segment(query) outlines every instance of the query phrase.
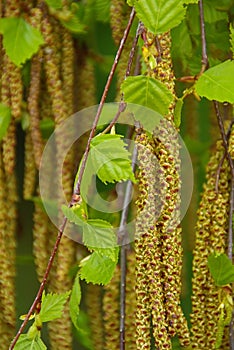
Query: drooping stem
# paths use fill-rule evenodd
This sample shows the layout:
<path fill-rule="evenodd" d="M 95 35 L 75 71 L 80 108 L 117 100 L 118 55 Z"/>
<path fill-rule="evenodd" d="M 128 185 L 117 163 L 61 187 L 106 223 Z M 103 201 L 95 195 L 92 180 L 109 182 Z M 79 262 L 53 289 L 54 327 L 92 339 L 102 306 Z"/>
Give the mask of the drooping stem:
<path fill-rule="evenodd" d="M 87 144 L 82 163 L 79 175 L 69 206 L 70 207 L 77 203 L 79 199 L 81 181 L 83 176 L 88 156 L 91 141 L 95 133 L 96 129 L 108 92 L 118 63 L 126 41 L 131 27 L 135 16 L 135 11 L 133 7 L 130 15 L 128 23 L 125 30 L 117 52 L 110 72 L 103 92 L 97 112 L 94 120 Z M 36 296 L 25 318 L 18 331 L 9 348 L 9 350 L 13 350 L 19 338 L 28 322 L 36 307 L 41 298 L 43 292 L 56 254 L 62 237 L 67 223 L 67 218 L 64 217 L 63 222 L 58 232 L 57 238 L 50 256 L 44 276 L 39 288 Z"/>
<path fill-rule="evenodd" d="M 200 0 L 199 3 L 199 8 L 200 26 L 201 37 L 202 51 L 202 66 L 199 75 L 203 73 L 208 67 L 208 63 L 207 46 L 206 41 L 205 24 L 204 17 L 203 4 L 203 0 Z"/>
<path fill-rule="evenodd" d="M 126 241 L 127 237 L 126 226 L 129 209 L 129 203 L 131 198 L 132 192 L 132 184 L 130 180 L 129 180 L 126 187 L 123 205 L 123 209 L 121 217 L 119 230 L 118 235 L 119 244 L 121 245 L 120 262 L 121 275 L 120 286 L 120 350 L 125 350 L 125 311 L 126 289 L 126 257 L 127 243 Z M 137 150 L 135 146 L 134 148 L 132 158 L 132 169 L 134 172 L 137 156 Z"/>

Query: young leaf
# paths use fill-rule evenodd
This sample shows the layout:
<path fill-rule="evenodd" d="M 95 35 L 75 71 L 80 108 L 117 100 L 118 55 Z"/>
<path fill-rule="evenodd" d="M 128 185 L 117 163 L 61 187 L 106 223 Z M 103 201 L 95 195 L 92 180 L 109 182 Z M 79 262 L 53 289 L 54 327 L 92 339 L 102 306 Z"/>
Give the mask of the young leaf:
<path fill-rule="evenodd" d="M 116 235 L 114 233 L 112 226 L 109 222 L 99 219 L 90 219 L 84 224 L 83 229 L 83 242 L 85 245 L 93 250 L 97 250 L 94 248 L 112 248 L 116 247 L 117 243 Z"/>
<path fill-rule="evenodd" d="M 84 8 L 82 3 L 77 3 L 73 2 L 71 5 L 69 17 L 68 15 L 66 19 L 61 18 L 60 20 L 63 26 L 67 29 L 73 33 L 80 34 L 85 33 L 86 31 L 85 24 L 83 23 L 84 13 Z"/>
<path fill-rule="evenodd" d="M 87 283 L 100 284 L 104 285 L 108 284 L 112 277 L 117 263 L 117 259 L 114 261 L 108 257 L 100 255 L 99 253 L 95 252 L 85 258 L 81 261 L 80 266 L 81 268 L 79 272 L 80 278 L 85 280 Z"/>
<path fill-rule="evenodd" d="M 11 112 L 10 108 L 2 103 L 0 103 L 0 142 L 5 135 L 7 131 L 8 127 L 10 123 L 11 117 Z"/>
<path fill-rule="evenodd" d="M 218 255 L 214 254 L 210 254 L 208 257 L 208 266 L 211 274 L 217 286 L 223 286 L 234 282 L 234 266 L 226 254 L 222 254 Z"/>
<path fill-rule="evenodd" d="M 234 61 L 228 60 L 211 68 L 202 74 L 196 83 L 195 88 L 198 95 L 203 96 L 210 100 L 216 100 L 220 102 L 225 102 L 234 103 L 234 86 L 232 80 L 233 75 L 234 77 Z"/>
<path fill-rule="evenodd" d="M 22 18 L 0 18 L 0 33 L 3 34 L 3 45 L 5 49 L 7 54 L 15 65 L 19 66 L 32 57 L 38 50 L 40 45 L 44 44 L 44 41 L 40 31 L 33 27 L 29 24 Z"/>
<path fill-rule="evenodd" d="M 83 217 L 73 210 L 73 208 L 70 208 L 65 205 L 62 205 L 62 209 L 63 213 L 68 220 L 73 223 L 79 226 L 82 226 L 83 228 L 84 219 Z"/>
<path fill-rule="evenodd" d="M 160 114 L 165 115 L 168 111 L 169 106 L 173 99 L 171 92 L 165 87 L 163 83 L 153 78 L 139 75 L 140 76 L 129 77 L 121 84 L 121 89 L 124 94 L 124 98 L 126 102 L 138 104 L 149 108 L 154 110 Z"/>
<path fill-rule="evenodd" d="M 40 314 L 40 317 L 42 322 L 47 322 L 57 318 L 60 318 L 62 315 L 63 309 L 66 302 L 70 294 L 70 291 L 60 294 L 56 294 L 50 293 L 46 295 L 43 291 L 41 308 Z"/>
<path fill-rule="evenodd" d="M 127 180 L 129 179 L 135 182 L 134 174 L 133 174 L 130 157 L 130 153 L 125 149 L 126 145 L 122 139 L 121 140 L 121 135 L 113 135 L 109 134 L 107 135 L 96 136 L 93 140 L 92 139 L 90 152 L 89 163 L 93 168 L 102 182 L 106 183 L 109 182 L 111 183 L 116 182 Z M 89 167 L 89 165 L 86 166 Z"/>
<path fill-rule="evenodd" d="M 43 343 L 42 339 L 38 336 L 34 339 L 29 339 L 27 335 L 28 334 L 21 334 L 14 348 L 16 350 L 46 350 L 47 348 L 45 344 Z"/>
<path fill-rule="evenodd" d="M 61 9 L 62 7 L 62 0 L 45 0 L 45 1 L 49 7 L 52 7 L 54 9 Z"/>
<path fill-rule="evenodd" d="M 185 2 L 181 0 L 166 0 L 168 1 L 160 0 L 134 0 L 134 6 L 138 17 L 151 32 L 156 35 L 157 34 L 163 33 L 171 29 L 179 24 L 183 19 L 186 13 L 186 9 L 183 4 Z"/>
<path fill-rule="evenodd" d="M 79 279 L 79 274 L 77 274 L 72 289 L 69 305 L 71 319 L 74 325 L 77 330 L 79 329 L 78 324 L 79 309 L 81 298 L 81 291 Z"/>
<path fill-rule="evenodd" d="M 174 115 L 174 122 L 175 126 L 179 128 L 179 127 L 181 123 L 181 117 L 182 109 L 184 102 L 185 101 L 181 98 L 179 98 L 176 103 Z"/>

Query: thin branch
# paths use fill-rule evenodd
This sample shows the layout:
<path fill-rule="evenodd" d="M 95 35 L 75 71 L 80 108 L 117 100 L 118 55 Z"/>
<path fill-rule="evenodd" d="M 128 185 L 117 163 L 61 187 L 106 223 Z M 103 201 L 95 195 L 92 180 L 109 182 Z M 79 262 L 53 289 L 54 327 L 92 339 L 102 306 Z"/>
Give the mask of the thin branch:
<path fill-rule="evenodd" d="M 80 187 L 82 178 L 84 173 L 85 167 L 87 160 L 91 141 L 95 133 L 98 122 L 108 93 L 111 82 L 122 52 L 135 16 L 135 12 L 134 7 L 131 12 L 129 20 L 125 30 L 113 64 L 106 83 L 100 103 L 93 124 L 89 137 L 83 159 L 79 175 L 69 206 L 70 207 L 79 201 L 80 197 Z M 63 234 L 67 223 L 67 218 L 64 217 L 61 227 L 58 232 L 57 238 L 47 265 L 47 267 L 38 291 L 33 303 L 28 312 L 25 318 L 12 342 L 8 350 L 13 350 L 19 338 L 28 322 L 30 317 L 33 313 L 37 305 L 40 300 L 48 278 L 54 259 L 60 243 Z"/>
<path fill-rule="evenodd" d="M 200 0 L 199 3 L 199 9 L 200 27 L 201 36 L 202 50 L 202 65 L 200 73 L 197 75 L 201 75 L 208 67 L 208 63 L 207 46 L 206 41 L 205 26 L 204 15 L 203 4 L 203 0 Z"/>
<path fill-rule="evenodd" d="M 121 247 L 120 258 L 121 279 L 120 282 L 120 350 L 125 350 L 125 311 L 126 289 L 126 251 L 128 246 L 126 244 L 127 236 L 126 227 L 129 209 L 129 202 L 131 198 L 132 192 L 132 184 L 130 180 L 127 183 L 124 200 L 123 205 L 123 209 L 121 217 L 119 230 L 118 235 L 118 242 Z M 134 173 L 137 156 L 137 149 L 138 148 L 134 147 L 132 158 L 132 169 Z"/>
<path fill-rule="evenodd" d="M 129 59 L 128 61 L 125 75 L 124 80 L 130 75 L 131 68 L 133 63 L 133 59 L 136 51 L 138 41 L 143 29 L 143 26 L 141 22 L 139 22 L 135 37 L 132 44 L 131 50 L 129 55 Z M 116 123 L 121 113 L 125 110 L 126 106 L 126 105 L 123 101 L 123 94 L 121 94 L 121 102 L 120 102 L 118 110 L 115 116 L 110 123 L 104 130 L 102 133 L 103 134 L 107 133 Z"/>

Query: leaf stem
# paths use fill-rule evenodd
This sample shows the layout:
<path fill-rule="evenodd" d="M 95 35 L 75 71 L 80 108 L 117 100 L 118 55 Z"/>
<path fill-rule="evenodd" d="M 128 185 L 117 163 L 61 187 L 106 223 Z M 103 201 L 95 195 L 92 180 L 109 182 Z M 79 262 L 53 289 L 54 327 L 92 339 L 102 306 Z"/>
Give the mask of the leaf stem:
<path fill-rule="evenodd" d="M 113 64 L 106 83 L 99 105 L 92 127 L 87 144 L 84 154 L 82 163 L 78 179 L 70 202 L 69 207 L 71 207 L 79 201 L 80 188 L 81 182 L 84 172 L 87 160 L 91 141 L 95 133 L 96 129 L 109 89 L 118 63 L 124 47 L 126 41 L 131 27 L 135 16 L 135 11 L 133 7 L 130 15 L 128 23 L 125 30 L 114 60 Z M 63 234 L 67 223 L 67 219 L 68 218 L 64 217 L 63 222 L 58 232 L 57 238 L 49 259 L 46 270 L 36 296 L 26 316 L 24 321 L 21 325 L 8 350 L 13 350 L 19 338 L 28 322 L 30 317 L 34 311 L 37 305 L 41 298 L 42 293 L 45 288 L 50 271 L 56 254 Z"/>

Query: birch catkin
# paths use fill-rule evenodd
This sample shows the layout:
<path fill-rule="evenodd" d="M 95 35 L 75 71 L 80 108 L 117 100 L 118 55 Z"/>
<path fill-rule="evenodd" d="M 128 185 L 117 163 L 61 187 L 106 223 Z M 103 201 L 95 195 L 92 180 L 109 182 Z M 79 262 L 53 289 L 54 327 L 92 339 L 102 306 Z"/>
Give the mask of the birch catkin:
<path fill-rule="evenodd" d="M 198 217 L 196 229 L 196 238 L 194 251 L 193 270 L 193 286 L 192 303 L 193 311 L 191 316 L 192 328 L 192 344 L 194 349 L 208 348 L 212 349 L 216 348 L 216 340 L 218 333 L 218 328 L 220 312 L 220 305 L 219 295 L 220 289 L 215 285 L 208 268 L 207 261 L 209 254 L 214 253 L 222 253 L 226 252 L 227 242 L 228 212 L 229 202 L 229 171 L 226 158 L 223 162 L 218 175 L 217 174 L 218 168 L 224 154 L 224 150 L 221 139 L 219 140 L 207 166 L 206 178 L 206 182 L 198 211 Z M 217 177 L 219 175 L 218 188 L 216 188 L 217 184 Z"/>

